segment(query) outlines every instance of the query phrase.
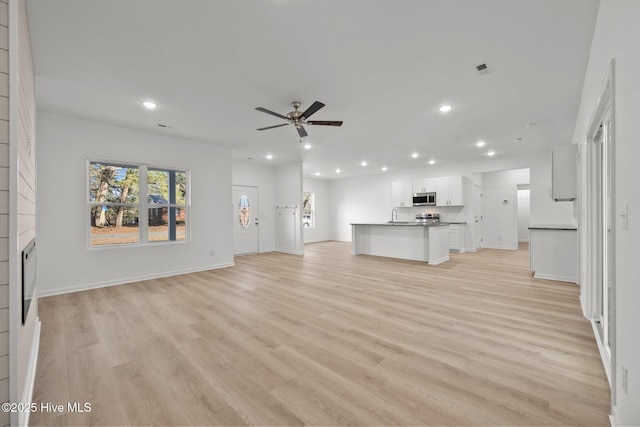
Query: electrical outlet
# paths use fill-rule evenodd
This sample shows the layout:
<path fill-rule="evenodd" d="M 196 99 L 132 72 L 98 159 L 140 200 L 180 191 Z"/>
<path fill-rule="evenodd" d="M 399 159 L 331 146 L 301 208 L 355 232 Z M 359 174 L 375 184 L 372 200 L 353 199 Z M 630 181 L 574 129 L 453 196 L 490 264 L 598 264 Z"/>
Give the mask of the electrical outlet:
<path fill-rule="evenodd" d="M 622 366 L 621 372 L 622 374 L 622 389 L 625 394 L 629 393 L 628 392 L 628 371 L 626 367 Z"/>

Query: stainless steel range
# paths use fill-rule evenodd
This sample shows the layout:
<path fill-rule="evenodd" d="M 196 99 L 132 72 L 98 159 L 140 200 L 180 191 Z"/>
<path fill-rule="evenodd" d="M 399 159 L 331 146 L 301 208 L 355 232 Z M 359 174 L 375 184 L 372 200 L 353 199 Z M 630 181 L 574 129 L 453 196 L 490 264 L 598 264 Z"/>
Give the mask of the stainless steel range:
<path fill-rule="evenodd" d="M 440 220 L 440 215 L 437 213 L 422 213 L 420 214 L 416 214 L 416 223 L 438 223 Z"/>

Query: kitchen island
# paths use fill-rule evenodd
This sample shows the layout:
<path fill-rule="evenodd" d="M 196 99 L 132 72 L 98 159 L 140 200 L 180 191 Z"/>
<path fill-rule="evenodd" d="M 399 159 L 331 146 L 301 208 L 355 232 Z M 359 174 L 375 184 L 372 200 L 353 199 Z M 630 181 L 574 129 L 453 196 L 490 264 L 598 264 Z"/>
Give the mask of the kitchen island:
<path fill-rule="evenodd" d="M 438 264 L 449 260 L 449 223 L 390 222 L 392 223 L 352 223 L 352 255 L 363 254 L 427 262 L 431 264 Z"/>

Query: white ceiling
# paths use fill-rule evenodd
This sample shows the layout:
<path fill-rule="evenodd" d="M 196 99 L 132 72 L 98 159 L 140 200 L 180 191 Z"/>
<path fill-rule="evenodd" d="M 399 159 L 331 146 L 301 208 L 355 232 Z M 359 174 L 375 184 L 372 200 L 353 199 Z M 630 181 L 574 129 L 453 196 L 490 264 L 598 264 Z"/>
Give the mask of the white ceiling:
<path fill-rule="evenodd" d="M 571 140 L 598 7 L 598 0 L 184 0 L 27 0 L 39 109 L 232 148 L 234 159 L 277 165 L 303 160 L 305 173 L 331 178 L 378 173 L 383 165 L 393 170 L 422 166 L 431 158 L 440 163 L 486 159 L 490 149 L 498 158 L 537 152 Z M 306 126 L 312 148 L 305 151 L 293 125 L 260 132 L 255 129 L 283 123 L 281 119 L 254 110 L 258 105 L 285 115 L 297 99 L 305 110 L 316 99 L 326 104 L 312 120 L 344 120 L 343 127 Z M 140 102 L 149 99 L 159 103 L 155 111 L 144 110 Z M 486 61 L 491 73 L 479 76 L 474 67 Z M 446 102 L 454 106 L 449 114 L 441 114 L 437 108 Z M 488 143 L 482 150 L 474 145 L 481 138 Z"/>

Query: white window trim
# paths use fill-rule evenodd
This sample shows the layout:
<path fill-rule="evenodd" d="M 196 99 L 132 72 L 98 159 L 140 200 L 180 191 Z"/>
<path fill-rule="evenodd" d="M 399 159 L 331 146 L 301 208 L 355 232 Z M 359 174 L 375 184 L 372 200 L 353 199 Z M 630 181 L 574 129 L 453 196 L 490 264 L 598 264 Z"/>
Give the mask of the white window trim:
<path fill-rule="evenodd" d="M 92 251 L 154 246 L 166 244 L 174 245 L 179 244 L 185 244 L 191 241 L 191 220 L 190 216 L 191 206 L 191 182 L 190 169 L 172 166 L 161 166 L 145 163 L 110 160 L 98 158 L 87 158 L 85 169 L 86 176 L 85 177 L 85 213 L 92 206 L 96 204 L 87 200 L 90 193 L 90 163 L 97 163 L 136 167 L 138 168 L 138 196 L 139 200 L 138 205 L 139 242 L 134 243 L 103 245 L 93 246 L 91 243 L 91 220 L 90 215 L 85 215 L 85 221 L 86 243 L 88 249 Z M 148 223 L 150 206 L 147 201 L 148 191 L 147 173 L 149 169 L 182 172 L 186 174 L 187 186 L 186 204 L 168 204 L 167 207 L 175 207 L 184 208 L 186 217 L 185 240 L 177 240 L 149 241 L 149 227 Z M 136 204 L 126 204 L 110 203 L 111 206 L 123 205 L 132 206 Z"/>

